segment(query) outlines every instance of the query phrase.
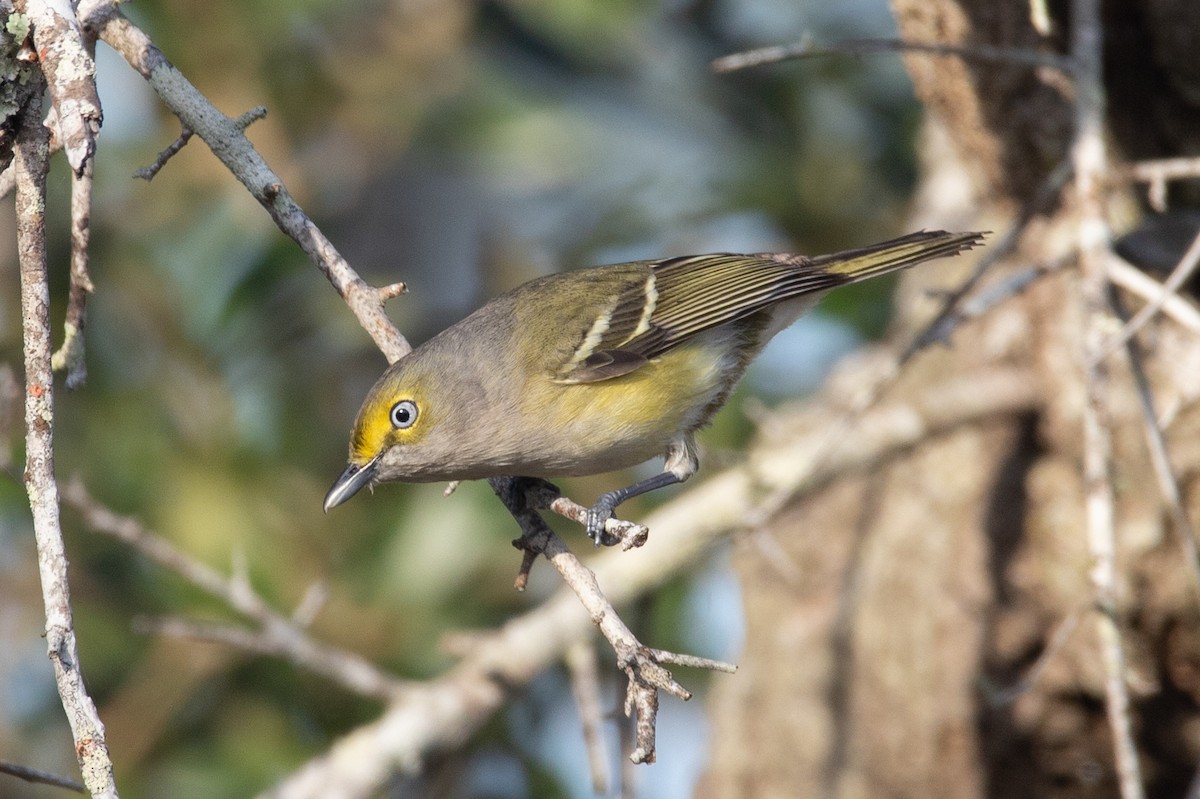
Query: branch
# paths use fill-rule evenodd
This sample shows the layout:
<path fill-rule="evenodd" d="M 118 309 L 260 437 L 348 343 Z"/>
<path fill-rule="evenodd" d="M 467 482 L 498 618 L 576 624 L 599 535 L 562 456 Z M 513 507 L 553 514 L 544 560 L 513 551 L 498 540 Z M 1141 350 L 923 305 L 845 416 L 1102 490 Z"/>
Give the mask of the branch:
<path fill-rule="evenodd" d="M 1099 0 L 1073 0 L 1071 4 L 1071 51 L 1077 65 L 1075 76 L 1075 129 L 1072 147 L 1078 215 L 1078 243 L 1081 272 L 1082 334 L 1085 393 L 1083 412 L 1083 459 L 1088 547 L 1092 561 L 1090 574 L 1097 611 L 1096 626 L 1105 677 L 1106 706 L 1122 799 L 1142 799 L 1144 793 L 1131 721 L 1124 650 L 1120 635 L 1115 563 L 1116 549 L 1114 490 L 1112 481 L 1108 368 L 1103 357 L 1109 321 L 1107 263 L 1111 250 L 1104 195 L 1108 167 L 1104 142 L 1105 99 L 1102 69 L 1102 29 Z"/>
<path fill-rule="evenodd" d="M 1189 247 L 1161 287 L 1159 293 L 1126 322 L 1119 333 L 1103 345 L 1099 357 L 1106 357 L 1125 345 L 1155 316 L 1162 310 L 1169 299 L 1177 295 L 1178 291 L 1190 278 L 1200 264 L 1200 229 L 1189 246 Z"/>
<path fill-rule="evenodd" d="M 243 570 L 235 568 L 233 576 L 226 577 L 207 565 L 196 560 L 145 528 L 135 519 L 117 515 L 90 496 L 82 482 L 76 477 L 63 486 L 63 500 L 81 514 L 86 525 L 95 532 L 114 538 L 132 547 L 146 557 L 215 597 L 258 626 L 258 630 L 227 634 L 221 640 L 252 652 L 274 654 L 284 657 L 298 666 L 323 676 L 360 695 L 393 701 L 407 690 L 407 683 L 382 671 L 369 661 L 357 655 L 317 642 L 308 636 L 299 622 L 276 611 L 253 588 Z M 215 641 L 219 634 L 193 636 Z M 256 640 L 247 644 L 248 637 Z"/>
<path fill-rule="evenodd" d="M 1167 207 L 1166 185 L 1169 181 L 1200 178 L 1200 158 L 1191 158 L 1175 158 L 1141 161 L 1129 165 L 1122 171 L 1122 175 L 1132 181 L 1148 183 L 1148 197 L 1151 208 L 1162 213 Z"/>
<path fill-rule="evenodd" d="M 15 150 L 18 231 L 25 370 L 26 484 L 33 520 L 46 621 L 46 633 L 49 655 L 54 665 L 57 689 L 70 725 L 84 782 L 93 797 L 117 797 L 112 765 L 99 715 L 83 681 L 70 604 L 66 557 L 60 521 L 58 489 L 54 473 L 53 436 L 53 392 L 45 231 L 46 176 L 48 168 L 48 132 L 41 122 L 41 99 L 36 93 L 24 112 Z"/>
<path fill-rule="evenodd" d="M 71 214 L 72 218 L 71 242 L 72 246 L 68 304 L 64 325 L 64 338 L 62 346 L 52 357 L 51 366 L 56 371 L 66 369 L 66 385 L 69 390 L 81 387 L 86 380 L 85 342 L 86 308 L 88 295 L 95 290 L 89 272 L 90 213 L 93 181 L 94 159 L 89 159 L 79 173 L 72 176 Z"/>
<path fill-rule="evenodd" d="M 1192 303 L 1173 293 L 1164 291 L 1163 285 L 1128 262 L 1112 251 L 1107 254 L 1107 267 L 1109 279 L 1116 285 L 1138 296 L 1148 302 L 1153 302 L 1158 298 L 1163 297 L 1162 312 L 1180 326 L 1200 336 L 1200 313 Z"/>
<path fill-rule="evenodd" d="M 921 53 L 956 57 L 969 61 L 1011 64 L 1033 67 L 1047 67 L 1068 73 L 1072 66 L 1070 59 L 1060 55 L 1040 51 L 982 45 L 960 46 L 882 38 L 853 39 L 826 46 L 817 45 L 806 37 L 793 44 L 765 47 L 721 57 L 711 62 L 711 69 L 717 73 L 726 73 L 757 66 L 796 59 L 837 55 L 850 55 L 857 56 L 893 52 Z"/>
<path fill-rule="evenodd" d="M 102 113 L 95 83 L 95 64 L 90 45 L 85 42 L 72 4 L 66 0 L 14 0 L 15 7 L 30 18 L 38 59 L 47 81 L 57 123 L 58 136 L 76 176 L 82 175 L 94 156 L 97 136 L 102 122 Z"/>
<path fill-rule="evenodd" d="M 491 478 L 487 481 L 521 527 L 522 537 L 512 543 L 526 554 L 521 573 L 527 573 L 530 553 L 544 555 L 556 568 L 616 652 L 618 667 L 626 673 L 629 683 L 625 706 L 626 716 L 637 715 L 635 748 L 629 758 L 636 763 L 653 763 L 655 759 L 655 741 L 659 691 L 665 691 L 686 701 L 693 695 L 676 681 L 653 650 L 642 644 L 620 618 L 615 608 L 601 590 L 595 574 L 580 561 L 553 532 L 537 512 L 538 508 L 546 508 L 561 496 L 557 488 L 544 480 L 525 478 Z"/>
<path fill-rule="evenodd" d="M 612 549 L 600 552 L 590 563 L 597 581 L 605 584 L 607 597 L 614 606 L 622 606 L 657 587 L 697 562 L 730 534 L 745 527 L 765 497 L 779 493 L 796 499 L 850 473 L 865 470 L 901 454 L 926 438 L 999 417 L 1025 414 L 1036 408 L 1039 398 L 1033 373 L 1025 369 L 1003 368 L 958 375 L 903 401 L 888 402 L 871 410 L 849 431 L 836 451 L 816 464 L 811 456 L 824 442 L 823 430 L 839 416 L 815 400 L 799 424 L 751 449 L 743 465 L 717 474 L 685 498 L 661 506 L 646 522 L 656 532 L 633 560 Z M 542 605 L 488 635 L 479 636 L 464 658 L 446 674 L 419 686 L 391 705 L 381 718 L 351 732 L 261 796 L 265 799 L 355 799 L 375 794 L 400 772 L 415 775 L 429 755 L 461 742 L 498 710 L 513 688 L 524 685 L 564 655 L 570 645 L 593 634 L 593 621 L 570 590 L 564 589 Z"/>
<path fill-rule="evenodd" d="M 120 53 L 130 65 L 144 77 L 171 111 L 179 117 L 185 129 L 194 131 L 266 210 L 280 230 L 295 240 L 327 278 L 390 363 L 411 352 L 411 347 L 384 313 L 384 301 L 397 293 L 391 289 L 377 290 L 364 282 L 290 195 L 278 174 L 274 172 L 245 136 L 243 119 L 231 119 L 220 112 L 197 90 L 151 41 L 148 36 L 121 13 L 113 0 L 81 0 L 78 13 L 85 27 Z"/>
<path fill-rule="evenodd" d="M 609 757 L 602 729 L 603 715 L 596 653 L 590 641 L 579 640 L 567 649 L 565 660 L 569 673 L 572 691 L 580 716 L 585 748 L 587 753 L 593 791 L 598 797 L 608 793 L 608 773 Z"/>
<path fill-rule="evenodd" d="M 1200 552 L 1197 547 L 1196 532 L 1187 513 L 1179 483 L 1171 464 L 1163 428 L 1156 411 L 1152 386 L 1145 368 L 1143 354 L 1136 338 L 1130 338 L 1124 342 L 1142 414 L 1142 420 L 1149 453 L 1162 498 L 1171 517 L 1181 541 L 1185 561 L 1190 569 L 1193 581 L 1193 589 L 1200 591 Z M 1119 319 L 1127 319 L 1121 299 L 1115 291 L 1110 293 L 1110 301 Z"/>
<path fill-rule="evenodd" d="M 17 764 L 0 761 L 0 773 L 8 774 L 30 783 L 49 785 L 66 789 L 79 793 L 87 793 L 84 785 L 73 779 Z"/>

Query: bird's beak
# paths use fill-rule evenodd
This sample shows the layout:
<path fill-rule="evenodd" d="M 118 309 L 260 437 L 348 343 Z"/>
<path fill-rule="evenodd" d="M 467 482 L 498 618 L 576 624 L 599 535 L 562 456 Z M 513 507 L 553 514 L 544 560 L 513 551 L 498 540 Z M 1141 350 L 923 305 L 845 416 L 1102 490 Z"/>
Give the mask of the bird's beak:
<path fill-rule="evenodd" d="M 343 503 L 372 481 L 380 458 L 376 457 L 362 465 L 350 463 L 333 484 L 325 496 L 323 508 L 326 513 L 331 509 Z"/>

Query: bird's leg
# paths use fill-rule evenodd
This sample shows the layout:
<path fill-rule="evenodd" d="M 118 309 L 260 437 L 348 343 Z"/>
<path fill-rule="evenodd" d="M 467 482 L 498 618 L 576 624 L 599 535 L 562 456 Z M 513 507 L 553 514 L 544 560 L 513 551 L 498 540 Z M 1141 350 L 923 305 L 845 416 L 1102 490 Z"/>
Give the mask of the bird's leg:
<path fill-rule="evenodd" d="M 588 510 L 586 523 L 588 535 L 597 547 L 602 545 L 609 546 L 619 543 L 619 539 L 606 532 L 605 524 L 613 515 L 618 506 L 629 499 L 663 487 L 684 482 L 697 470 L 699 464 L 693 437 L 689 432 L 672 441 L 668 448 L 662 473 L 629 486 L 602 494 Z"/>

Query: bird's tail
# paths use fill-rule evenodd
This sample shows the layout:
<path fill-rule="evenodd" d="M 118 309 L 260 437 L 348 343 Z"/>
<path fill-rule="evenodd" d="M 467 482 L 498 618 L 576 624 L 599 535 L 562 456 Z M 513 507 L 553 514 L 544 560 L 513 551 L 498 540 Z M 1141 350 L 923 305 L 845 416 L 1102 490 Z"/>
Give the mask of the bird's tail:
<path fill-rule="evenodd" d="M 921 231 L 873 245 L 805 259 L 808 265 L 825 274 L 842 278 L 836 282 L 842 284 L 856 282 L 912 266 L 931 259 L 955 255 L 982 243 L 985 233 L 981 232 L 954 233 L 943 231 Z"/>

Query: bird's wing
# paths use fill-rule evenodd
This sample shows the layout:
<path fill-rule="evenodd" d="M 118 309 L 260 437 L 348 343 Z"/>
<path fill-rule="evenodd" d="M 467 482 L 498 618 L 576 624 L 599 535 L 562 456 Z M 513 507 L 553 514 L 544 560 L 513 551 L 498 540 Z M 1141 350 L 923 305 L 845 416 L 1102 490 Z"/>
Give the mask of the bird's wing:
<path fill-rule="evenodd" d="M 982 234 L 923 231 L 874 245 L 817 257 L 782 254 L 714 254 L 673 258 L 636 265 L 638 278 L 623 280 L 616 300 L 601 312 L 559 376 L 565 382 L 592 382 L 626 374 L 703 331 L 750 316 L 776 303 L 866 279 L 938 257 L 957 254 L 979 242 Z"/>

